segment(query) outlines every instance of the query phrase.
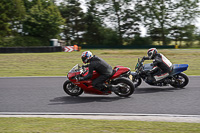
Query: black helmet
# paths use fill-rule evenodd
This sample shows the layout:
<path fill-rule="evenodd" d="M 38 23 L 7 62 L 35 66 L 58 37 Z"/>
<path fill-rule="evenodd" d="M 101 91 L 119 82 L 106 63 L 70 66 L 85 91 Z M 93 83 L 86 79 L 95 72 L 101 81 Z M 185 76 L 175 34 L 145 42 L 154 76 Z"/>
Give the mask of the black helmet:
<path fill-rule="evenodd" d="M 147 53 L 147 54 L 149 58 L 150 59 L 154 59 L 155 55 L 158 53 L 156 48 L 150 48 Z"/>

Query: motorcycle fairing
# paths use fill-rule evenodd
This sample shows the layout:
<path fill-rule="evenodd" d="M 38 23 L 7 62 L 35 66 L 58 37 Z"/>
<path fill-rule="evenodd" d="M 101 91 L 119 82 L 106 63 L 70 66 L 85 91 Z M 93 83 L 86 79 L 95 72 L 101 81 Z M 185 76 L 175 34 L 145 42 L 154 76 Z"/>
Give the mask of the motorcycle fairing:
<path fill-rule="evenodd" d="M 95 94 L 104 95 L 104 93 L 104 92 L 97 90 L 99 89 L 94 89 L 92 85 L 92 80 L 91 79 L 84 81 L 76 81 L 75 79 L 71 79 L 70 77 L 70 79 L 74 84 L 83 89 L 85 93 L 91 94 Z M 107 92 L 106 94 L 105 92 L 105 95 L 111 94 L 111 92 Z M 67 74 L 70 76 L 73 76 L 73 75 L 71 75 Z M 74 74 L 74 76 L 76 75 Z"/>
<path fill-rule="evenodd" d="M 149 70 L 153 69 L 153 64 L 151 63 L 147 63 L 149 64 L 144 64 L 144 72 L 145 70 Z"/>
<path fill-rule="evenodd" d="M 116 66 L 115 68 L 114 66 L 114 71 L 115 71 L 114 75 L 109 79 L 112 79 L 118 77 L 122 74 L 127 72 L 130 71 L 130 68 L 125 67 L 121 66 Z"/>
<path fill-rule="evenodd" d="M 138 75 L 138 73 L 133 71 L 131 71 L 131 75 L 134 77 Z"/>
<path fill-rule="evenodd" d="M 98 77 L 99 76 L 99 72 L 98 74 L 94 69 L 93 74 L 91 80 L 92 78 L 92 80 Z M 88 68 L 87 67 L 87 71 L 84 75 L 83 73 L 83 77 L 87 75 L 89 72 Z"/>
<path fill-rule="evenodd" d="M 171 74 L 171 75 L 175 75 L 184 71 L 186 71 L 189 65 L 187 64 L 173 64 L 173 70 Z"/>
<path fill-rule="evenodd" d="M 187 69 L 189 65 L 187 64 L 173 64 L 173 72 L 172 70 L 171 75 L 174 75 L 182 72 L 187 70 Z M 151 70 L 153 68 L 152 63 L 148 63 L 150 64 L 145 64 L 144 66 L 144 70 Z"/>

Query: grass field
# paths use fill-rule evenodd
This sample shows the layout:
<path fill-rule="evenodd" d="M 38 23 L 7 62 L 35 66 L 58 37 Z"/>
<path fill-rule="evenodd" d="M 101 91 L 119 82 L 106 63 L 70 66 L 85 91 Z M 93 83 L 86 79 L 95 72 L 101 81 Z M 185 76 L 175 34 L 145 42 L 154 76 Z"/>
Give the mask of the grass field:
<path fill-rule="evenodd" d="M 24 76 L 65 76 L 70 69 L 76 64 L 82 64 L 80 57 L 83 50 L 79 52 L 64 53 L 66 52 L 50 53 L 28 53 L 6 54 L 0 54 L 0 77 Z M 93 48 L 92 53 L 104 59 L 113 67 L 117 65 L 122 65 L 128 67 L 133 71 L 138 57 L 142 57 L 146 55 L 147 50 L 94 50 Z M 165 50 L 157 49 L 162 53 L 175 64 L 189 64 L 189 69 L 185 73 L 189 75 L 200 75 L 200 49 L 181 49 L 183 50 L 177 49 L 163 49 Z"/>
<path fill-rule="evenodd" d="M 200 123 L 183 123 L 163 122 L 152 122 L 128 121 L 120 120 L 122 121 L 114 120 L 94 120 L 74 119 L 52 118 L 0 118 L 0 132 L 5 133 L 9 132 L 10 133 L 199 133 L 200 131 Z"/>

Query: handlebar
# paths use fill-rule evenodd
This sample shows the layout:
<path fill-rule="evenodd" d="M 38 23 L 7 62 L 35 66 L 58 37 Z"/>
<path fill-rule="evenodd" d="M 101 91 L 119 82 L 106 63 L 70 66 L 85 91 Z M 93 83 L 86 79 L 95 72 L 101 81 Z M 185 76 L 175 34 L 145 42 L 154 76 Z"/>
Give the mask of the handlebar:
<path fill-rule="evenodd" d="M 89 67 L 85 65 L 82 65 L 80 68 L 80 74 L 82 74 L 86 73 L 86 71 L 85 67 Z"/>
<path fill-rule="evenodd" d="M 138 58 L 138 62 L 135 68 L 135 70 L 140 71 L 138 70 L 142 67 L 140 66 L 143 66 L 143 63 L 145 59 L 144 58 L 146 57 L 141 57 L 143 58 Z"/>

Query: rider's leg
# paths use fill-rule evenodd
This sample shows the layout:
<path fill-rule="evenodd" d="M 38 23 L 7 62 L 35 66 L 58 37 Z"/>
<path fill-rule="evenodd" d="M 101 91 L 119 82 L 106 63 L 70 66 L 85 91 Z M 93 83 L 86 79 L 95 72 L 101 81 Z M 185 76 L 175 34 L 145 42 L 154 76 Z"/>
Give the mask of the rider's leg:
<path fill-rule="evenodd" d="M 156 80 L 154 76 L 157 75 L 159 75 L 161 73 L 161 69 L 159 67 L 155 66 L 156 67 L 152 67 L 154 68 L 148 71 L 147 72 L 147 82 L 152 83 L 156 82 Z"/>
<path fill-rule="evenodd" d="M 100 75 L 98 78 L 94 79 L 92 83 L 93 87 L 101 91 L 106 91 L 104 92 L 109 91 L 113 91 L 114 92 L 118 91 L 119 88 L 123 86 L 119 84 L 117 85 L 115 85 L 105 84 L 105 81 L 111 76 L 109 75 Z"/>
<path fill-rule="evenodd" d="M 107 87 L 105 83 L 104 82 L 111 76 L 105 75 L 100 75 L 100 76 L 93 80 L 92 83 L 93 87 L 101 91 L 105 89 Z"/>
<path fill-rule="evenodd" d="M 169 77 L 169 73 L 162 73 L 159 75 L 155 75 L 154 77 L 156 82 L 157 82 L 167 77 L 168 75 Z"/>

